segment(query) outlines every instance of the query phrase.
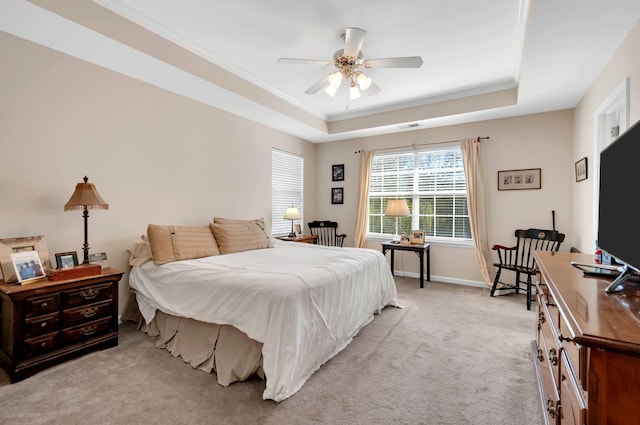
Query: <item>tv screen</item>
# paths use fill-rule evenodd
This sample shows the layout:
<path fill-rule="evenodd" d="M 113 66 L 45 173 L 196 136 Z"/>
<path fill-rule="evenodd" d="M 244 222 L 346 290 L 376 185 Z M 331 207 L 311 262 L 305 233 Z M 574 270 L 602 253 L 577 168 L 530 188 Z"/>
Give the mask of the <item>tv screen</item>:
<path fill-rule="evenodd" d="M 599 216 L 598 225 L 598 244 L 600 248 L 610 254 L 615 260 L 623 265 L 625 270 L 617 281 L 607 289 L 609 293 L 617 289 L 629 275 L 640 272 L 640 215 L 636 209 L 634 199 L 640 184 L 640 120 L 621 135 L 600 153 Z"/>

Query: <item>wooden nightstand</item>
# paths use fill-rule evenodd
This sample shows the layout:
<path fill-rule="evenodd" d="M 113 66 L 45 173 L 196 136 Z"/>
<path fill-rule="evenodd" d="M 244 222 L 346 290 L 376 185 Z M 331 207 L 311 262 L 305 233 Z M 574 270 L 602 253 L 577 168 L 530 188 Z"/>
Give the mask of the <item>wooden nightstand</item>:
<path fill-rule="evenodd" d="M 0 366 L 6 370 L 12 382 L 20 381 L 44 369 L 90 352 L 118 345 L 118 283 L 124 273 L 118 270 L 108 269 L 97 275 L 57 281 L 41 280 L 23 285 L 0 283 Z"/>
<path fill-rule="evenodd" d="M 294 237 L 296 238 L 286 237 L 279 237 L 278 239 L 285 241 L 299 242 L 303 243 L 316 244 L 317 242 L 318 236 L 316 235 L 301 235 L 299 236 Z"/>

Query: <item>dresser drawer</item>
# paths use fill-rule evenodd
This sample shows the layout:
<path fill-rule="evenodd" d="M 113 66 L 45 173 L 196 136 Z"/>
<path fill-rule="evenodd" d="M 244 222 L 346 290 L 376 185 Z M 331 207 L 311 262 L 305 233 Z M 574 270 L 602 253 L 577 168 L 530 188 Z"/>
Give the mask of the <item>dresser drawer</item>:
<path fill-rule="evenodd" d="M 42 335 L 53 332 L 58 330 L 59 317 L 59 313 L 57 312 L 52 314 L 41 316 L 39 316 L 25 320 L 25 333 L 24 338 L 31 338 L 37 336 Z"/>
<path fill-rule="evenodd" d="M 25 339 L 24 344 L 25 357 L 26 359 L 47 353 L 53 351 L 59 347 L 60 340 L 59 336 L 59 332 L 52 333 L 41 336 L 35 338 Z"/>
<path fill-rule="evenodd" d="M 94 321 L 70 328 L 63 329 L 63 344 L 71 344 L 78 343 L 91 338 L 104 334 L 111 330 L 110 318 L 105 318 Z"/>
<path fill-rule="evenodd" d="M 102 302 L 69 309 L 63 311 L 63 327 L 69 327 L 101 318 L 109 316 L 111 312 L 112 301 L 108 300 Z"/>
<path fill-rule="evenodd" d="M 567 353 L 563 351 L 561 357 L 561 370 L 560 393 L 560 425 L 582 425 L 586 423 L 586 417 L 587 409 L 581 388 L 580 389 L 573 370 L 569 365 L 570 360 Z"/>
<path fill-rule="evenodd" d="M 25 313 L 25 317 L 30 317 L 37 316 L 58 311 L 60 306 L 59 295 L 56 293 L 50 295 L 35 297 L 26 298 L 24 301 Z"/>
<path fill-rule="evenodd" d="M 62 301 L 62 305 L 64 309 L 77 306 L 95 303 L 100 301 L 113 299 L 113 284 L 110 283 L 89 286 L 79 289 L 61 292 Z"/>

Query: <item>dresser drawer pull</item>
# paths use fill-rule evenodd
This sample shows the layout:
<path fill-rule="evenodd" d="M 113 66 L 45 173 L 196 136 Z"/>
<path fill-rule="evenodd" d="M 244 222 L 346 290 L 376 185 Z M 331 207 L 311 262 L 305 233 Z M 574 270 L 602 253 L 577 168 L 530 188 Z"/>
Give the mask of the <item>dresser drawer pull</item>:
<path fill-rule="evenodd" d="M 91 335 L 95 333 L 97 329 L 97 326 L 88 326 L 80 329 L 80 332 L 85 336 Z"/>
<path fill-rule="evenodd" d="M 91 308 L 87 308 L 81 311 L 81 315 L 86 318 L 88 318 L 96 315 L 98 308 L 96 307 L 89 307 Z"/>
<path fill-rule="evenodd" d="M 573 340 L 571 338 L 565 337 L 561 334 L 560 333 L 559 338 L 560 342 L 566 341 L 569 342 L 573 342 Z"/>
<path fill-rule="evenodd" d="M 547 398 L 547 411 L 549 415 L 551 418 L 555 418 L 556 416 L 556 406 L 553 400 L 549 398 L 548 400 Z"/>
<path fill-rule="evenodd" d="M 89 290 L 81 292 L 81 296 L 86 300 L 92 299 L 96 297 L 97 296 L 99 291 L 97 291 L 93 289 L 89 289 Z"/>
<path fill-rule="evenodd" d="M 40 307 L 42 308 L 46 308 L 48 305 L 48 303 L 46 302 L 42 302 L 44 303 L 41 303 Z"/>
<path fill-rule="evenodd" d="M 47 326 L 47 322 L 43 322 L 40 324 L 41 328 L 45 328 Z"/>
<path fill-rule="evenodd" d="M 42 342 L 40 345 L 41 348 L 46 348 L 47 346 L 47 342 Z"/>
<path fill-rule="evenodd" d="M 549 351 L 549 359 L 550 363 L 554 366 L 557 366 L 558 362 L 557 352 L 555 348 L 551 348 Z"/>

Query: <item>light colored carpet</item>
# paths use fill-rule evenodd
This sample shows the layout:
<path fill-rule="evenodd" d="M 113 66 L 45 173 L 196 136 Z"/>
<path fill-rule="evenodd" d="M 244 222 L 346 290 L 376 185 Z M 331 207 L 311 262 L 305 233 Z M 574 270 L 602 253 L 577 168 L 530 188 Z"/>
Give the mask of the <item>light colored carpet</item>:
<path fill-rule="evenodd" d="M 194 369 L 164 350 L 156 349 L 152 338 L 136 330 L 132 323 L 121 324 L 119 346 L 90 354 L 44 371 L 22 382 L 0 387 L 0 421 L 3 425 L 22 424 L 195 424 L 263 424 L 282 425 L 305 424 L 416 424 L 531 425 L 540 423 L 532 361 L 529 354 L 529 345 L 536 333 L 536 313 L 526 310 L 524 297 L 514 295 L 491 298 L 488 290 L 449 284 L 427 282 L 424 289 L 419 289 L 417 279 L 396 278 L 399 300 L 405 309 L 387 308 L 362 330 L 349 346 L 317 371 L 295 395 L 280 403 L 260 399 L 265 383 L 257 379 L 221 387 L 214 376 Z"/>

